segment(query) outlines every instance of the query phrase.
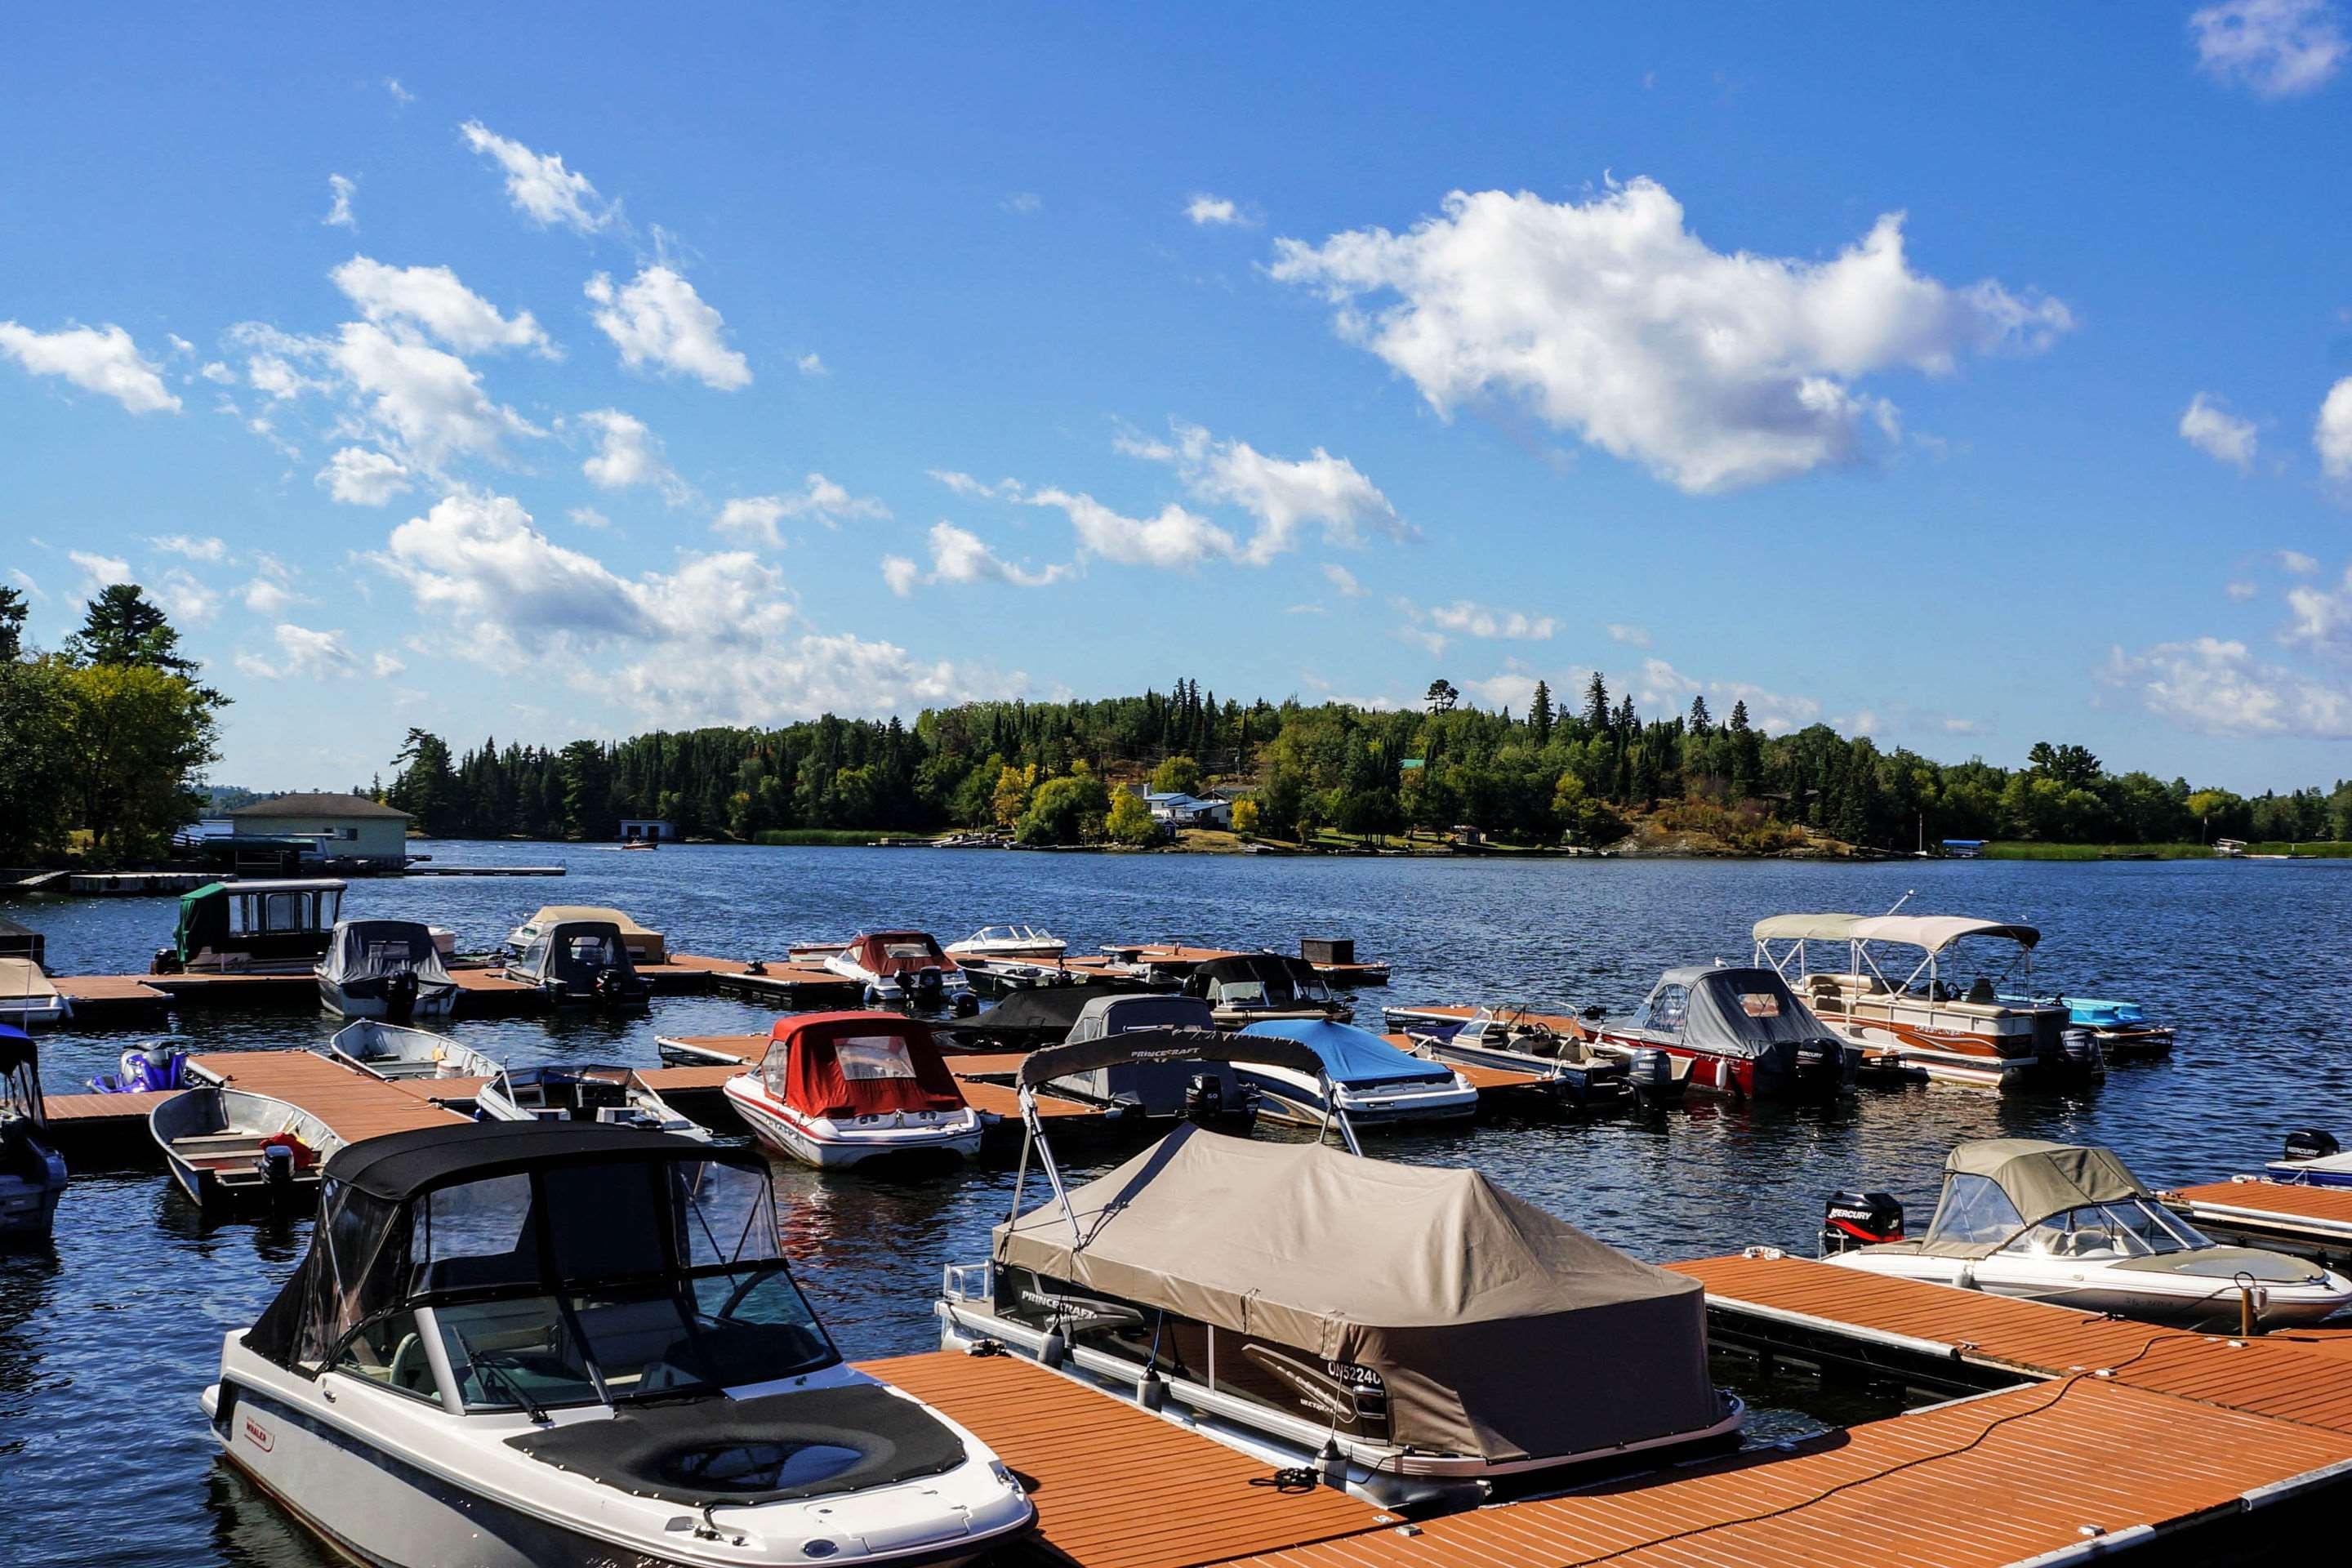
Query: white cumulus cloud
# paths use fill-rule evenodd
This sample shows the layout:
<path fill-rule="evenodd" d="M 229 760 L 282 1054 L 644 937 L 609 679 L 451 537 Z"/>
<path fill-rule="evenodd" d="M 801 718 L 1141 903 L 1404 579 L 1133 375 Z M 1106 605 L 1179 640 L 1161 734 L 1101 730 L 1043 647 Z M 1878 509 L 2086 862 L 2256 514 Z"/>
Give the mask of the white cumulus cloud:
<path fill-rule="evenodd" d="M 928 576 L 919 573 L 914 563 L 903 557 L 887 557 L 882 567 L 886 582 L 894 593 L 905 597 L 920 582 L 970 584 L 995 581 L 1019 587 L 1042 587 L 1065 578 L 1075 569 L 1062 563 L 1035 570 L 1014 565 L 995 554 L 979 535 L 943 520 L 929 530 L 928 542 L 932 565 Z"/>
<path fill-rule="evenodd" d="M 133 581 L 129 562 L 121 558 L 109 556 L 93 552 L 72 550 L 68 552 L 68 559 L 83 573 L 83 590 L 93 595 L 108 586 Z"/>
<path fill-rule="evenodd" d="M 272 628 L 277 653 L 272 657 L 242 650 L 234 660 L 236 668 L 252 678 L 268 679 L 300 678 L 320 680 L 354 676 L 362 667 L 341 629 L 318 630 L 282 621 Z"/>
<path fill-rule="evenodd" d="M 148 543 L 161 552 L 182 556 L 191 560 L 215 564 L 225 563 L 229 558 L 229 550 L 225 541 L 217 536 L 194 536 L 183 532 L 149 537 Z"/>
<path fill-rule="evenodd" d="M 582 465 L 583 474 L 600 489 L 615 489 L 642 485 L 658 485 L 674 502 L 684 500 L 684 487 L 667 465 L 661 442 L 643 421 L 618 409 L 605 408 L 583 414 L 581 421 L 597 433 L 600 446 Z"/>
<path fill-rule="evenodd" d="M 2257 449 L 2257 429 L 2252 421 L 2233 415 L 2201 390 L 2196 394 L 2179 422 L 2178 434 L 2188 443 L 2208 456 L 2242 469 L 2250 468 Z"/>
<path fill-rule="evenodd" d="M 2158 645 L 2131 656 L 2116 647 L 2099 675 L 2105 683 L 2135 694 L 2146 710 L 2189 729 L 2227 736 L 2296 735 L 2335 739 L 2352 737 L 2352 695 L 2339 686 L 2254 657 L 2242 642 L 2203 637 Z"/>
<path fill-rule="evenodd" d="M 1185 207 L 1185 215 L 1195 226 L 1246 226 L 1251 220 L 1232 199 L 1202 193 L 1192 195 Z"/>
<path fill-rule="evenodd" d="M 410 488 L 414 478 L 406 466 L 387 453 L 357 447 L 347 447 L 336 451 L 313 479 L 326 489 L 336 502 L 354 505 L 382 506 Z"/>
<path fill-rule="evenodd" d="M 393 267 L 361 255 L 331 270 L 331 279 L 369 321 L 386 326 L 411 325 L 462 354 L 520 348 L 535 349 L 552 357 L 553 347 L 529 310 L 507 318 L 483 298 L 467 288 L 448 267 Z"/>
<path fill-rule="evenodd" d="M 1428 619 L 1446 632 L 1488 639 L 1526 640 L 1547 640 L 1556 634 L 1559 624 L 1553 617 L 1532 616 L 1521 611 L 1495 609 L 1464 598 L 1430 609 Z"/>
<path fill-rule="evenodd" d="M 460 133 L 474 151 L 488 157 L 504 172 L 507 193 L 513 206 L 542 227 L 560 224 L 585 236 L 610 226 L 617 217 L 617 204 L 604 202 L 585 175 L 567 168 L 560 154 L 537 153 L 519 142 L 494 133 L 478 121 L 468 121 L 460 127 Z"/>
<path fill-rule="evenodd" d="M 69 327 L 44 334 L 9 320 L 0 321 L 0 354 L 14 360 L 30 374 L 58 377 L 79 388 L 110 396 L 133 414 L 181 410 L 181 400 L 165 388 L 159 366 L 142 356 L 130 334 L 119 326 Z"/>
<path fill-rule="evenodd" d="M 152 596 L 174 621 L 184 626 L 203 626 L 214 620 L 221 603 L 221 595 L 183 568 L 173 567 L 167 570 L 149 586 Z"/>
<path fill-rule="evenodd" d="M 2326 476 L 2336 480 L 2352 480 L 2352 375 L 2336 382 L 2325 399 L 2315 426 L 2314 443 Z"/>
<path fill-rule="evenodd" d="M 544 434 L 509 408 L 495 404 L 482 389 L 478 374 L 460 358 L 413 338 L 365 322 L 347 322 L 325 351 L 375 423 L 423 466 L 435 468 L 457 456 L 497 457 L 509 437 L 539 437 Z"/>
<path fill-rule="evenodd" d="M 596 273 L 583 288 L 587 296 L 598 308 L 593 313 L 597 325 L 613 340 L 627 367 L 692 376 L 715 389 L 734 390 L 751 384 L 752 374 L 743 355 L 724 343 L 724 322 L 719 312 L 701 300 L 688 280 L 665 265 L 647 266 L 626 286 L 616 287 L 608 273 Z"/>
<path fill-rule="evenodd" d="M 1661 184 L 1643 177 L 1580 204 L 1499 191 L 1450 194 L 1441 213 L 1401 235 L 1378 227 L 1340 233 L 1319 245 L 1279 239 L 1272 276 L 1320 288 L 1338 309 L 1337 328 L 1408 377 L 1441 415 L 1486 395 L 1521 399 L 1544 419 L 1695 494 L 1735 489 L 1858 458 L 1869 431 L 1895 434 L 1899 416 L 1887 399 L 1855 390 L 1860 377 L 1897 368 L 1942 375 L 1970 353 L 2040 350 L 2074 323 L 2063 303 L 1985 281 L 1955 289 L 1910 268 L 1899 213 L 1882 216 L 1864 238 L 1826 263 L 1716 251 L 1687 229 L 1683 208 Z"/>
<path fill-rule="evenodd" d="M 2265 97 L 2292 97 L 2317 89 L 2338 73 L 2347 52 L 2347 40 L 2330 0 L 2230 0 L 2194 11 L 2188 21 L 2200 68 L 2221 81 L 2247 87 Z"/>
<path fill-rule="evenodd" d="M 1249 564 L 1262 565 L 1297 546 L 1303 531 L 1313 525 L 1332 543 L 1357 544 L 1368 530 L 1400 539 L 1410 533 L 1386 496 L 1349 461 L 1318 447 L 1307 458 L 1287 459 L 1267 456 L 1241 440 L 1214 438 L 1202 427 L 1176 422 L 1170 443 L 1123 435 L 1116 444 L 1131 456 L 1174 464 L 1188 491 L 1204 503 L 1230 505 L 1250 515 L 1257 526 L 1234 554 Z"/>
<path fill-rule="evenodd" d="M 320 221 L 323 226 L 356 228 L 356 224 L 352 201 L 356 191 L 356 182 L 340 174 L 330 174 L 329 180 L 331 199 L 330 211 Z"/>
<path fill-rule="evenodd" d="M 784 542 L 780 527 L 783 521 L 808 519 L 835 529 L 845 520 L 887 520 L 891 510 L 878 498 L 856 496 L 819 472 L 806 474 L 803 489 L 796 493 L 733 498 L 726 502 L 712 525 L 715 531 L 738 541 L 779 549 Z"/>
<path fill-rule="evenodd" d="M 1368 592 L 1348 568 L 1336 563 L 1326 563 L 1322 569 L 1323 575 L 1335 590 L 1344 597 L 1353 598 L 1365 596 Z"/>

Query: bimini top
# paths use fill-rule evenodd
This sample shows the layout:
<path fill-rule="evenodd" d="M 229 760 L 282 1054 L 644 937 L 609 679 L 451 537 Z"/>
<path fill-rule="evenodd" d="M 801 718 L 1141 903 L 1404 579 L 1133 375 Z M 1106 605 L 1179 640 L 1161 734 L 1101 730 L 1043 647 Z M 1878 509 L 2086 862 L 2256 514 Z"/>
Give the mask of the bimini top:
<path fill-rule="evenodd" d="M 761 1071 L 767 1090 L 793 1109 L 813 1117 L 878 1115 L 907 1111 L 956 1111 L 964 1108 L 966 1100 L 925 1024 L 887 1012 L 839 1012 L 787 1016 L 775 1022 Z"/>
<path fill-rule="evenodd" d="M 1305 961 L 1279 953 L 1243 953 L 1213 959 L 1199 964 L 1185 980 L 1183 989 L 1186 995 L 1205 997 L 1217 994 L 1221 987 L 1239 983 L 1257 982 L 1262 987 L 1266 1003 L 1281 1006 L 1303 998 L 1318 997 L 1328 991 L 1320 975 Z"/>
<path fill-rule="evenodd" d="M 2027 1225 L 2084 1205 L 2149 1195 L 2148 1191 L 2111 1151 L 2102 1147 L 2063 1144 L 2037 1140 L 2000 1139 L 1966 1142 L 1954 1148 L 1946 1163 L 1947 1176 L 1960 1174 L 1984 1177 L 1999 1186 Z"/>
<path fill-rule="evenodd" d="M 422 987 L 442 989 L 456 984 L 442 963 L 429 927 L 420 922 L 392 920 L 339 921 L 321 967 L 325 978 L 338 984 L 413 973 Z"/>
<path fill-rule="evenodd" d="M 1378 1372 L 1388 1393 L 1395 1441 L 1429 1451 L 1479 1454 L 1491 1460 L 1566 1454 L 1710 1426 L 1720 1417 L 1707 1373 L 1703 1291 L 1696 1280 L 1639 1262 L 1493 1185 L 1475 1170 L 1425 1168 L 1363 1159 L 1319 1144 L 1256 1142 L 1186 1126 L 1067 1196 L 1079 1233 L 1056 1202 L 996 1227 L 995 1259 L 1075 1286 Z M 1527 1377 L 1529 1365 L 1560 1368 L 1560 1376 Z"/>
<path fill-rule="evenodd" d="M 765 1167 L 756 1150 L 722 1148 L 702 1142 L 618 1124 L 575 1121 L 491 1121 L 436 1124 L 346 1143 L 326 1163 L 321 1178 L 388 1202 L 403 1202 L 445 1185 L 523 1173 L 582 1161 L 721 1159 L 748 1167 Z"/>
<path fill-rule="evenodd" d="M 894 976 L 934 968 L 944 972 L 956 970 L 958 964 L 945 954 L 929 933 L 913 931 L 861 931 L 847 946 L 847 955 L 865 969 L 878 976 Z"/>
<path fill-rule="evenodd" d="M 0 1072 L 12 1071 L 21 1067 L 37 1064 L 37 1047 L 26 1031 L 11 1025 L 0 1024 Z"/>
<path fill-rule="evenodd" d="M 1213 1029 L 1213 1010 L 1201 996 L 1147 993 L 1097 995 L 1085 1002 L 1066 1038 L 1072 1044 L 1142 1028 Z"/>
<path fill-rule="evenodd" d="M 1318 1055 L 1330 1081 L 1343 1088 L 1428 1081 L 1451 1083 L 1454 1074 L 1449 1068 L 1399 1049 L 1379 1036 L 1360 1027 L 1331 1021 L 1309 1020 L 1263 1020 L 1245 1025 L 1243 1034 L 1276 1037 L 1301 1043 Z"/>
<path fill-rule="evenodd" d="M 1757 942 L 1778 940 L 1878 942 L 1911 946 L 1935 953 L 1969 936 L 1984 936 L 2008 939 L 2032 949 L 2041 939 L 2037 927 L 1958 916 L 1860 915 L 1828 913 L 1772 916 L 1755 923 L 1750 934 Z"/>
<path fill-rule="evenodd" d="M 1666 971 L 1631 1022 L 1636 1026 L 1676 1035 L 1685 1043 L 1727 1055 L 1751 1058 L 1766 1056 L 1775 1046 L 1835 1039 L 1829 1029 L 1790 989 L 1778 973 L 1768 967 L 1688 966 Z"/>

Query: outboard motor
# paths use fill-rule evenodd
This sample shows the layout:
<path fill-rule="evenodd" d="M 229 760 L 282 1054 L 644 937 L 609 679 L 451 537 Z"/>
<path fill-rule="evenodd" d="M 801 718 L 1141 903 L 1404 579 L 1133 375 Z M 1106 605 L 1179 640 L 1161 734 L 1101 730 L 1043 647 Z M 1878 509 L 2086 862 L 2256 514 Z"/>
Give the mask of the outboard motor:
<path fill-rule="evenodd" d="M 967 991 L 957 994 L 952 1005 L 952 1011 L 957 1017 L 970 1017 L 978 1012 L 980 1004 L 978 996 Z"/>
<path fill-rule="evenodd" d="M 1223 1081 L 1213 1073 L 1195 1073 L 1189 1079 L 1183 1096 L 1183 1114 L 1186 1120 L 1199 1125 L 1204 1125 L 1224 1115 L 1225 1105 Z"/>
<path fill-rule="evenodd" d="M 385 984 L 386 1017 L 395 1021 L 404 1021 L 412 1017 L 418 994 L 418 983 L 414 970 L 403 970 L 387 977 Z"/>
<path fill-rule="evenodd" d="M 595 1004 L 601 1006 L 612 1006 L 619 1001 L 622 990 L 621 975 L 616 968 L 604 968 L 598 971 L 593 984 L 593 994 Z"/>
<path fill-rule="evenodd" d="M 1885 1192 L 1842 1191 L 1832 1195 L 1826 1204 L 1821 1237 L 1821 1252 L 1825 1258 L 1869 1246 L 1904 1240 L 1905 1234 L 1903 1205 Z"/>
<path fill-rule="evenodd" d="M 1665 1091 L 1672 1085 L 1672 1065 L 1668 1052 L 1654 1047 L 1640 1047 L 1633 1052 L 1628 1063 L 1628 1078 L 1636 1094 L 1647 1095 Z"/>
<path fill-rule="evenodd" d="M 283 1200 L 292 1186 L 296 1164 L 296 1151 L 287 1141 L 274 1140 L 264 1144 L 261 1149 L 266 1185 L 274 1200 Z"/>
<path fill-rule="evenodd" d="M 2342 1151 L 2336 1137 L 2323 1130 L 2312 1129 L 2297 1129 L 2290 1131 L 2285 1138 L 2284 1148 L 2284 1159 L 2288 1162 L 2299 1163 L 2334 1156 Z"/>
<path fill-rule="evenodd" d="M 2102 1076 L 2105 1070 L 2105 1059 L 2095 1032 L 2089 1029 L 2070 1027 L 2063 1031 L 2060 1037 L 2059 1065 L 2068 1075 L 2085 1078 Z"/>
<path fill-rule="evenodd" d="M 935 966 L 927 966 L 918 971 L 913 977 L 915 989 L 926 993 L 936 993 L 941 988 L 942 978 L 940 970 Z"/>

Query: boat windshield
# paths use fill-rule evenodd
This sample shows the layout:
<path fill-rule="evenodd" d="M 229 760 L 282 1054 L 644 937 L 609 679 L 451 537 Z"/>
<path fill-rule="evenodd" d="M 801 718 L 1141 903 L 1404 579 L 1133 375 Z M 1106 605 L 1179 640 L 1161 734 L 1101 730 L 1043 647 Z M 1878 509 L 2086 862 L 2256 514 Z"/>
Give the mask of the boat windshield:
<path fill-rule="evenodd" d="M 43 1125 L 43 1104 L 37 1069 L 28 1058 L 19 1062 L 0 1076 L 0 1117 L 26 1119 L 37 1129 Z"/>
<path fill-rule="evenodd" d="M 2199 1249 L 2215 1245 L 2192 1227 L 2147 1199 L 2132 1198 L 2081 1206 L 2045 1218 L 2012 1238 L 2002 1251 L 2028 1256 L 2083 1259 L 2128 1259 Z"/>

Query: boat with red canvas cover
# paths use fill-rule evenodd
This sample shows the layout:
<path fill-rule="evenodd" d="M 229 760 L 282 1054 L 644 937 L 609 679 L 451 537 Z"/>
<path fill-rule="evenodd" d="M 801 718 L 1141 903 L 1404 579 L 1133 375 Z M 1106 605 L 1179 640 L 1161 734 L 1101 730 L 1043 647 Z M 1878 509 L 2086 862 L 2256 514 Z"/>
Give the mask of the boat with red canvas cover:
<path fill-rule="evenodd" d="M 925 1024 L 887 1012 L 840 1012 L 782 1017 L 773 1025 L 767 1051 L 759 1067 L 725 1083 L 729 1101 L 762 1141 L 807 1163 L 822 1167 L 849 1166 L 879 1157 L 923 1153 L 971 1157 L 980 1148 L 984 1127 L 979 1112 L 969 1106 Z"/>
<path fill-rule="evenodd" d="M 876 931 L 857 933 L 846 945 L 821 958 L 823 968 L 864 985 L 866 1001 L 870 1005 L 970 1005 L 971 985 L 955 960 L 950 957 L 929 933 L 918 931 Z"/>

